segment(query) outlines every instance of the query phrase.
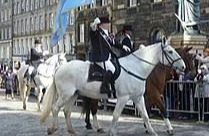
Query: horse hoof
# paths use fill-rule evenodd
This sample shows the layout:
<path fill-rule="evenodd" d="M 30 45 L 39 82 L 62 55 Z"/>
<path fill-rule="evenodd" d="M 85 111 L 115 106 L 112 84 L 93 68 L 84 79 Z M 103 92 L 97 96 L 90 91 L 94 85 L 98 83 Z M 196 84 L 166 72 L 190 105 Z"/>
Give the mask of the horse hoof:
<path fill-rule="evenodd" d="M 87 125 L 86 128 L 87 129 L 93 129 L 91 125 Z"/>
<path fill-rule="evenodd" d="M 145 130 L 145 133 L 148 134 L 150 132 L 147 130 Z"/>
<path fill-rule="evenodd" d="M 26 110 L 26 106 L 23 106 L 23 109 Z"/>
<path fill-rule="evenodd" d="M 76 136 L 76 134 L 74 130 L 68 130 L 68 134 L 69 133 L 74 136 Z"/>
<path fill-rule="evenodd" d="M 100 128 L 96 131 L 99 133 L 105 133 L 104 129 L 102 128 Z"/>
<path fill-rule="evenodd" d="M 47 131 L 48 135 L 50 135 L 54 133 L 57 129 L 53 128 L 48 128 Z"/>
<path fill-rule="evenodd" d="M 174 130 L 167 130 L 167 133 L 170 135 L 174 135 Z"/>

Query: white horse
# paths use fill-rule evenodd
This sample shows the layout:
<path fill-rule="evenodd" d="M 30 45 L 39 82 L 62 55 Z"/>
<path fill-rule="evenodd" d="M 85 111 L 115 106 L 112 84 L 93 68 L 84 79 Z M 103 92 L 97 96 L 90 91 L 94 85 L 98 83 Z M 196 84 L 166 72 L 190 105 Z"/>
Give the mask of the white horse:
<path fill-rule="evenodd" d="M 159 62 L 165 65 L 171 66 L 175 69 L 180 71 L 184 71 L 185 67 L 185 63 L 184 62 L 176 51 L 171 46 L 166 43 L 156 43 L 156 44 L 137 50 L 131 54 L 125 57 L 119 59 L 120 64 L 122 68 L 121 73 L 117 80 L 115 81 L 115 85 L 117 96 L 117 102 L 114 110 L 113 115 L 112 125 L 109 132 L 109 135 L 117 135 L 116 124 L 121 113 L 127 101 L 131 99 L 135 104 L 138 111 L 140 111 L 141 116 L 146 124 L 148 131 L 155 135 L 157 135 L 150 124 L 148 115 L 146 110 L 143 96 L 145 91 L 145 83 L 146 79 L 153 69 Z M 71 112 L 71 108 L 76 100 L 78 95 L 81 95 L 96 99 L 107 98 L 107 94 L 101 94 L 100 91 L 101 82 L 96 81 L 94 82 L 87 82 L 89 66 L 90 66 L 90 62 L 87 61 L 73 60 L 59 67 L 59 68 L 55 74 L 53 83 L 49 87 L 47 93 L 44 97 L 43 102 L 43 109 L 41 115 L 41 122 L 44 122 L 49 115 L 52 108 L 53 120 L 53 124 L 48 130 L 48 134 L 52 134 L 57 130 L 58 126 L 58 113 L 60 110 L 60 108 L 64 106 L 64 113 L 66 121 L 67 127 L 69 133 L 75 133 L 75 131 L 73 130 L 70 118 Z M 99 129 L 99 125 L 96 121 L 96 117 L 95 115 L 94 120 L 95 127 Z"/>
<path fill-rule="evenodd" d="M 65 63 L 67 63 L 67 61 L 65 57 L 65 53 L 61 53 L 59 54 L 53 55 L 53 56 L 49 58 L 44 62 L 39 65 L 37 69 L 37 73 L 33 81 L 32 79 L 30 85 L 27 85 L 27 80 L 28 79 L 24 78 L 24 75 L 29 66 L 30 65 L 24 64 L 26 63 L 21 63 L 21 66 L 17 73 L 17 77 L 18 79 L 19 85 L 18 85 L 21 97 L 23 101 L 23 109 L 26 109 L 26 103 L 28 99 L 29 94 L 32 87 L 36 88 L 36 94 L 38 98 L 37 101 L 38 111 L 40 111 L 40 102 L 43 95 L 42 90 L 43 88 L 47 88 L 48 84 L 53 81 L 53 76 L 55 72 L 59 66 Z M 35 84 L 34 82 L 35 80 Z"/>

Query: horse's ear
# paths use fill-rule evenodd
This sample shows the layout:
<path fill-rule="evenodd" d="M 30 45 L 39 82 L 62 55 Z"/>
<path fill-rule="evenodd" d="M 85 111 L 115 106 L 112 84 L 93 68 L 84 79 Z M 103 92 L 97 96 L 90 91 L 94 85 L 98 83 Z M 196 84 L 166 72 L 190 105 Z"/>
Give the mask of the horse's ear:
<path fill-rule="evenodd" d="M 162 38 L 162 44 L 165 45 L 167 44 L 166 37 L 164 35 Z"/>
<path fill-rule="evenodd" d="M 187 47 L 186 50 L 186 52 L 188 52 L 194 47 Z"/>
<path fill-rule="evenodd" d="M 60 57 L 63 57 L 67 54 L 63 52 L 61 54 L 60 52 Z"/>

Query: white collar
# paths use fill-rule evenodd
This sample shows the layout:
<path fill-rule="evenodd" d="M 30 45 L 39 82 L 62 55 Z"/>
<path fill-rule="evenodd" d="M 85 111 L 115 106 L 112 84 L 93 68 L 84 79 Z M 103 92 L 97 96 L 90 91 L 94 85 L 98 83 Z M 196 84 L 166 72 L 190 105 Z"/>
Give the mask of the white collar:
<path fill-rule="evenodd" d="M 107 36 L 109 35 L 108 30 L 103 28 L 101 28 Z"/>
<path fill-rule="evenodd" d="M 124 34 L 130 39 L 131 39 L 130 35 L 126 33 Z"/>

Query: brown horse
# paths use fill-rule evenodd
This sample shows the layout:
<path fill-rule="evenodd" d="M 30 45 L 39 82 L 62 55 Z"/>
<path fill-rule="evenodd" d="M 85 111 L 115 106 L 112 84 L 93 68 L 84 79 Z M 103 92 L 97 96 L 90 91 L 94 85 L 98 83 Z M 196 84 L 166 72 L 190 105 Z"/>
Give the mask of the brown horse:
<path fill-rule="evenodd" d="M 168 118 L 166 109 L 164 103 L 164 90 L 166 83 L 168 80 L 172 79 L 172 77 L 174 70 L 169 67 L 164 66 L 160 64 L 158 64 L 151 73 L 147 80 L 146 84 L 145 99 L 146 104 L 148 107 L 149 108 L 151 106 L 156 106 L 158 107 L 167 127 L 168 127 L 168 131 L 166 131 L 170 134 L 173 134 L 173 129 Z M 92 127 L 90 121 L 90 110 L 92 113 L 92 115 L 96 115 L 98 107 L 98 100 L 86 98 L 86 96 L 83 100 L 83 112 L 81 113 L 86 113 L 86 118 L 85 120 L 87 129 L 92 129 Z M 190 71 L 194 71 L 195 73 L 195 65 L 194 67 L 193 62 L 194 56 L 191 54 L 189 54 L 189 50 L 191 50 L 191 48 L 178 48 L 180 49 L 176 49 L 184 61 L 186 65 L 186 68 L 185 73 L 187 73 Z M 102 131 L 102 129 L 98 129 L 97 131 Z"/>
<path fill-rule="evenodd" d="M 160 114 L 164 120 L 167 127 L 168 127 L 168 131 L 166 131 L 170 134 L 173 134 L 173 129 L 168 118 L 167 112 L 165 107 L 164 96 L 164 92 L 167 81 L 173 78 L 175 71 L 169 67 L 164 66 L 160 64 L 156 66 L 147 79 L 146 86 L 145 96 L 145 100 L 147 108 L 149 108 L 153 106 L 157 106 L 158 109 L 159 107 L 160 113 Z M 187 53 L 193 48 L 180 48 L 175 50 L 177 50 L 177 51 L 185 62 L 186 66 L 185 74 L 192 72 L 195 76 L 196 71 L 196 67 L 195 67 L 193 62 L 194 58 L 194 55 Z"/>

